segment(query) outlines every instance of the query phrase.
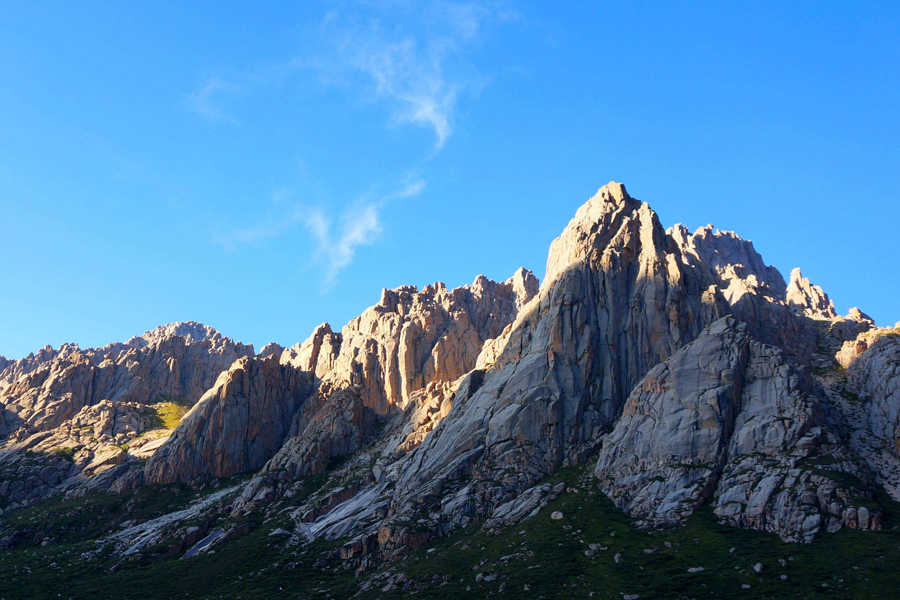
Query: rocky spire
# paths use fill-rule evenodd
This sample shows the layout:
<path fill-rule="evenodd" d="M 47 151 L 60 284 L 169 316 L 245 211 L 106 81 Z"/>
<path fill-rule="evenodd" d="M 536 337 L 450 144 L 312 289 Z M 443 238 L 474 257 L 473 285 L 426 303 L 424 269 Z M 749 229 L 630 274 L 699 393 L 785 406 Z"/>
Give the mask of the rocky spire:
<path fill-rule="evenodd" d="M 799 267 L 792 270 L 785 297 L 787 303 L 799 313 L 817 319 L 831 320 L 837 316 L 833 303 L 821 287 L 811 284 L 810 280 L 802 276 L 802 271 Z"/>

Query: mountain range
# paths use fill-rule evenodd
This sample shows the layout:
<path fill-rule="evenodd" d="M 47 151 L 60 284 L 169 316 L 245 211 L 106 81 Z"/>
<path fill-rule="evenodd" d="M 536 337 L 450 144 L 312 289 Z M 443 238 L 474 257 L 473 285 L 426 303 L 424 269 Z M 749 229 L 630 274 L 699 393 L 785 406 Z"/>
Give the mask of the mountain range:
<path fill-rule="evenodd" d="M 896 503 L 900 498 L 900 327 L 879 327 L 859 308 L 839 317 L 828 295 L 794 268 L 787 280 L 758 254 L 751 242 L 712 227 L 665 229 L 649 205 L 631 197 L 622 184 L 610 182 L 589 199 L 550 246 L 544 281 L 522 268 L 500 283 L 478 275 L 472 284 L 449 290 L 444 284 L 382 290 L 380 300 L 338 331 L 325 322 L 294 347 L 269 344 L 259 352 L 196 322 L 174 323 L 104 348 L 48 347 L 17 361 L 0 358 L 0 569 L 5 570 L 0 596 L 12 597 L 117 597 L 134 584 L 133 597 L 454 597 L 771 597 L 886 598 L 900 552 Z M 861 564 L 832 563 L 834 547 Z M 792 567 L 794 554 L 809 557 L 804 567 Z"/>

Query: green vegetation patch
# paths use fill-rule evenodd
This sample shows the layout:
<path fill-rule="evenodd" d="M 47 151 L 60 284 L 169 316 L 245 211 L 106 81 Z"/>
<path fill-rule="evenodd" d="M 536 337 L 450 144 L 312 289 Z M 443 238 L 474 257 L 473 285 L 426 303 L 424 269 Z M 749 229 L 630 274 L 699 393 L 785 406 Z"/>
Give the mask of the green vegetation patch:
<path fill-rule="evenodd" d="M 175 429 L 189 409 L 184 405 L 174 402 L 161 402 L 149 406 L 150 411 L 150 430 L 163 429 Z"/>

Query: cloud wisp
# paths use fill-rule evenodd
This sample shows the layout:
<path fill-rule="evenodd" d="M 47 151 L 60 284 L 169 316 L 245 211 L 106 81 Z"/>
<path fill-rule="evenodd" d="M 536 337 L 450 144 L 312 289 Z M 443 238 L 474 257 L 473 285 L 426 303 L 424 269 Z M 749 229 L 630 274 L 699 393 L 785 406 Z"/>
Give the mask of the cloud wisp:
<path fill-rule="evenodd" d="M 315 246 L 313 259 L 323 270 L 322 291 L 328 291 L 333 287 L 341 271 L 351 264 L 359 247 L 374 244 L 383 232 L 381 210 L 390 200 L 410 198 L 419 195 L 427 186 L 423 180 L 418 179 L 403 184 L 396 191 L 373 200 L 365 198 L 360 199 L 344 211 L 335 222 L 324 209 L 283 201 L 284 193 L 276 195 L 275 206 L 269 213 L 267 218 L 256 224 L 215 234 L 213 239 L 227 252 L 236 252 L 243 246 L 258 245 L 268 240 L 283 236 L 302 228 L 311 236 Z"/>
<path fill-rule="evenodd" d="M 501 0 L 485 0 L 481 2 L 455 2 L 450 0 L 371 2 L 364 0 L 339 0 L 335 9 L 328 12 L 320 22 L 303 32 L 300 55 L 266 72 L 247 77 L 248 85 L 259 85 L 276 79 L 297 84 L 298 79 L 345 91 L 362 102 L 387 106 L 389 126 L 411 125 L 434 133 L 434 144 L 419 165 L 436 157 L 456 129 L 455 115 L 462 100 L 476 96 L 487 80 L 469 61 L 488 25 L 514 20 L 519 16 Z M 360 247 L 376 243 L 383 231 L 382 209 L 388 201 L 414 197 L 423 192 L 426 182 L 416 175 L 402 180 L 395 191 L 374 201 L 361 198 L 334 220 L 325 209 L 276 201 L 277 207 L 260 223 L 214 236 L 225 251 L 234 252 L 241 246 L 258 244 L 303 229 L 315 243 L 314 259 L 324 270 L 323 291 L 332 288 L 340 272 L 352 263 Z M 222 106 L 224 94 L 242 91 L 242 87 L 214 77 L 188 99 L 193 109 L 208 120 L 236 123 Z"/>
<path fill-rule="evenodd" d="M 333 286 L 339 273 L 353 261 L 357 247 L 374 243 L 382 231 L 379 207 L 374 204 L 370 204 L 355 207 L 342 213 L 339 227 L 333 227 L 331 222 L 323 212 L 315 209 L 309 212 L 303 223 L 317 244 L 317 258 L 324 268 L 323 288 L 327 290 Z"/>
<path fill-rule="evenodd" d="M 230 116 L 224 107 L 215 98 L 223 93 L 235 93 L 241 91 L 241 87 L 237 85 L 223 80 L 217 77 L 210 77 L 201 88 L 187 97 L 188 106 L 195 112 L 208 120 L 213 121 L 232 123 L 237 123 L 237 120 Z"/>
<path fill-rule="evenodd" d="M 485 78 L 467 61 L 467 52 L 477 43 L 486 24 L 511 19 L 515 13 L 494 5 L 434 0 L 429 3 L 397 3 L 374 10 L 360 10 L 360 3 L 353 3 L 354 11 L 338 9 L 329 13 L 310 38 L 315 40 L 312 49 L 291 61 L 291 68 L 313 70 L 323 84 L 357 88 L 367 98 L 385 101 L 390 107 L 392 125 L 410 124 L 431 130 L 435 136 L 435 151 L 440 150 L 454 131 L 454 115 L 460 98 L 466 94 L 475 94 L 484 86 Z"/>

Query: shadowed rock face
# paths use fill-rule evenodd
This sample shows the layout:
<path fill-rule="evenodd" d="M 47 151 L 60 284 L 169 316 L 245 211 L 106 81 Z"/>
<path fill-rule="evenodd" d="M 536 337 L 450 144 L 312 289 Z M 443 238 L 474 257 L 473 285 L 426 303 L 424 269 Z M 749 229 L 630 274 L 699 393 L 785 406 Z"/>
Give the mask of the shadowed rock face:
<path fill-rule="evenodd" d="M 867 402 L 868 424 L 871 434 L 870 445 L 886 449 L 900 458 L 900 327 L 888 331 L 883 330 L 873 335 L 860 335 L 861 340 L 865 346 L 861 354 L 850 362 L 848 372 L 849 387 L 862 401 Z"/>
<path fill-rule="evenodd" d="M 717 475 L 727 459 L 726 450 L 742 406 L 743 381 L 750 359 L 750 343 L 743 326 L 738 327 L 732 318 L 716 323 L 695 341 L 683 348 L 667 361 L 653 368 L 633 391 L 615 428 L 606 439 L 595 470 L 604 490 L 621 509 L 651 521 L 672 524 L 690 514 L 714 489 Z M 807 416 L 796 426 L 808 429 Z"/>
<path fill-rule="evenodd" d="M 275 356 L 262 359 L 243 357 L 220 375 L 215 385 L 203 396 L 186 416 L 170 438 L 149 460 L 144 470 L 147 483 L 166 483 L 176 481 L 190 481 L 202 475 L 225 477 L 238 473 L 261 468 L 281 446 L 288 433 L 292 418 L 312 390 L 312 379 L 308 374 L 288 365 L 281 365 Z"/>
<path fill-rule="evenodd" d="M 865 468 L 840 449 L 832 447 L 820 426 L 823 422 L 822 408 L 810 382 L 785 361 L 783 352 L 750 339 L 745 325 L 729 317 L 711 325 L 701 336 L 664 363 L 652 369 L 632 393 L 613 432 L 605 440 L 595 471 L 603 490 L 621 508 L 648 526 L 679 524 L 715 493 L 717 516 L 738 526 L 769 530 L 790 541 L 809 541 L 824 527 L 858 526 L 853 498 L 865 493 L 822 476 L 813 466 L 802 467 L 803 461 L 826 451 L 848 473 L 870 479 Z M 820 512 L 838 515 L 827 521 Z"/>

